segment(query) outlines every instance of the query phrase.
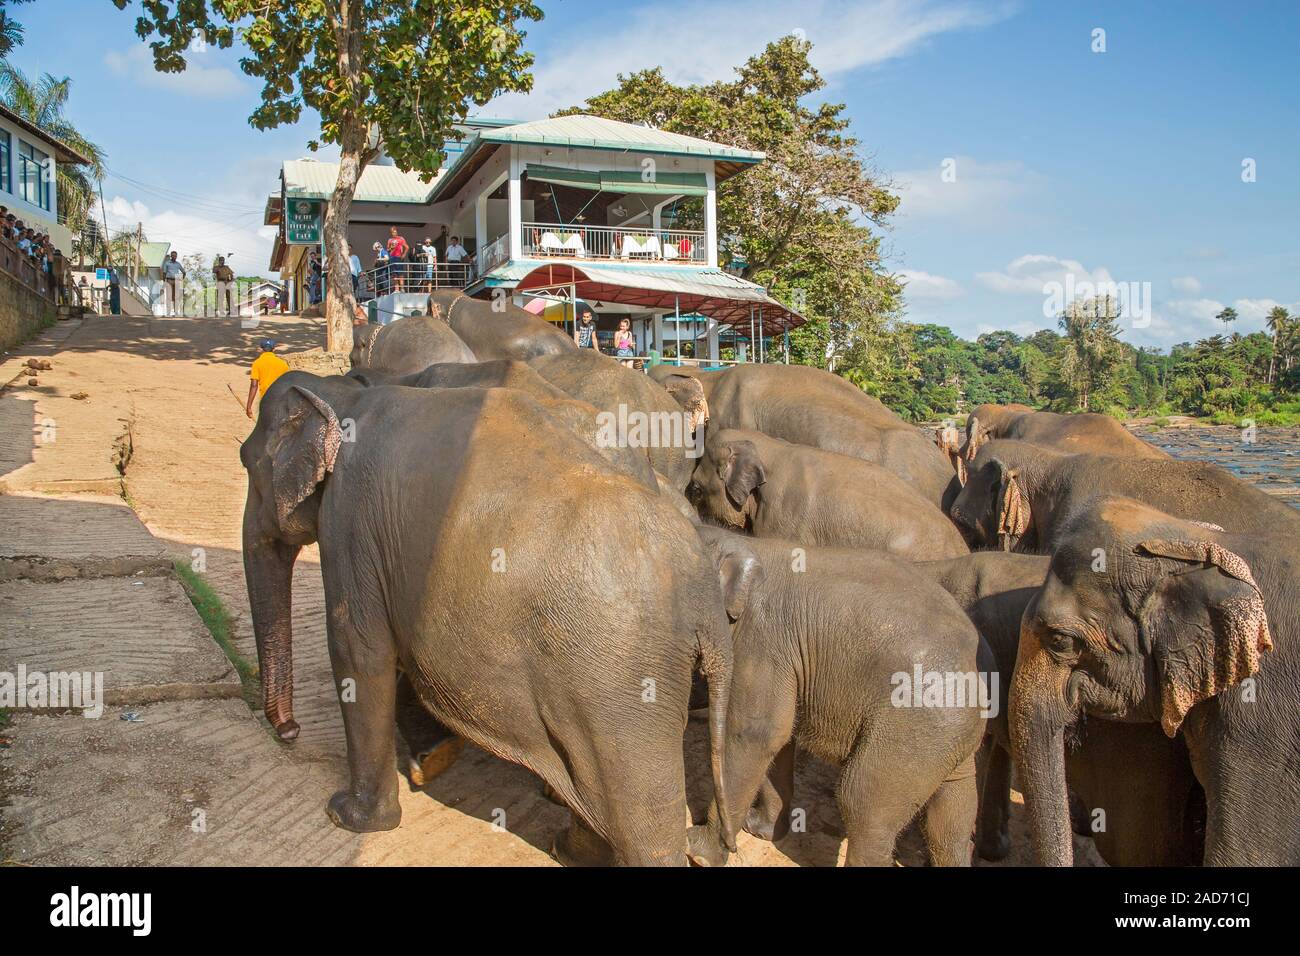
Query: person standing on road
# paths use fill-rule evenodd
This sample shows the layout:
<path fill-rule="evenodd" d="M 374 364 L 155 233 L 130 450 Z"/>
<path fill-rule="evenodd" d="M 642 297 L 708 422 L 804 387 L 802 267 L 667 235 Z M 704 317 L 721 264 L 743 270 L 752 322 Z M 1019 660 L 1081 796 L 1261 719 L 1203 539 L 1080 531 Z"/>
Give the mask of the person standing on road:
<path fill-rule="evenodd" d="M 246 413 L 249 418 L 253 418 L 253 400 L 264 394 L 273 382 L 281 375 L 289 370 L 288 364 L 273 352 L 277 344 L 273 339 L 267 338 L 260 343 L 261 352 L 250 368 L 250 383 L 246 405 Z"/>
<path fill-rule="evenodd" d="M 224 256 L 218 256 L 213 267 L 213 275 L 216 281 L 216 297 L 215 310 L 218 315 L 222 314 L 223 300 L 225 309 L 224 315 L 228 317 L 234 313 L 234 300 L 235 278 L 233 270 L 226 264 Z"/>
<path fill-rule="evenodd" d="M 184 306 L 184 287 L 185 269 L 179 261 L 177 252 L 172 251 L 168 258 L 164 260 L 162 266 L 163 278 L 166 294 L 166 315 L 171 316 L 182 315 Z"/>

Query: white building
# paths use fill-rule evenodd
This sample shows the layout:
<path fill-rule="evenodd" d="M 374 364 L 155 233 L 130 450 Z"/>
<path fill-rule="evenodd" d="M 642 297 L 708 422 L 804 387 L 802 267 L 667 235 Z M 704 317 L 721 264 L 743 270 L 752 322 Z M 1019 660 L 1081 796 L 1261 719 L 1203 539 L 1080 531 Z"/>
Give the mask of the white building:
<path fill-rule="evenodd" d="M 40 233 L 48 234 L 64 255 L 71 256 L 73 234 L 60 223 L 56 182 L 58 163 L 86 165 L 89 159 L 41 130 L 7 107 L 0 105 L 0 203 L 27 226 Z"/>

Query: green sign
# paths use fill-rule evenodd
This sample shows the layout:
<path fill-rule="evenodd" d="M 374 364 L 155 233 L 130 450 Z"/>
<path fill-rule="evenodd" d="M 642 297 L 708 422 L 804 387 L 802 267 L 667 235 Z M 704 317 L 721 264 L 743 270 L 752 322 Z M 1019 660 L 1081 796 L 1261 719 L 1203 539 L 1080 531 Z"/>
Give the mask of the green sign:
<path fill-rule="evenodd" d="M 287 201 L 285 224 L 287 244 L 319 245 L 322 238 L 322 205 L 319 201 L 295 199 Z"/>

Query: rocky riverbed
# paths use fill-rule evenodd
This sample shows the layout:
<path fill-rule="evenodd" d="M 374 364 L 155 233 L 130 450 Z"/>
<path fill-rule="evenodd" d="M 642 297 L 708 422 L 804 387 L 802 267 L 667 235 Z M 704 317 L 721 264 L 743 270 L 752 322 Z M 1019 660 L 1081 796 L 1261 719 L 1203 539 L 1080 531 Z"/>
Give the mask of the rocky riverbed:
<path fill-rule="evenodd" d="M 1153 429 L 1147 425 L 1133 428 L 1140 437 L 1177 458 L 1210 461 L 1228 470 L 1237 477 L 1300 508 L 1300 429 L 1283 427 L 1246 429 L 1233 426 L 1188 425 Z"/>

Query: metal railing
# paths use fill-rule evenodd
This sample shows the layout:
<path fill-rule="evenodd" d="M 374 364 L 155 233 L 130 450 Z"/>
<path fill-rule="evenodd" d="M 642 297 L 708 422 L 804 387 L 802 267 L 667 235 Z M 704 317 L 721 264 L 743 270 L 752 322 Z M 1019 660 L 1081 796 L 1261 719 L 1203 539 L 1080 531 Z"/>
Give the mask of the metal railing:
<path fill-rule="evenodd" d="M 707 262 L 706 233 L 698 231 L 624 227 L 578 226 L 533 222 L 523 224 L 523 253 L 532 257 L 557 257 L 656 262 L 699 265 Z"/>
<path fill-rule="evenodd" d="M 502 235 L 481 248 L 476 255 L 477 274 L 480 276 L 485 275 L 494 268 L 509 259 L 509 235 Z"/>
<path fill-rule="evenodd" d="M 378 266 L 361 274 L 358 286 L 358 299 L 363 301 L 396 292 L 421 293 L 443 288 L 463 288 L 472 282 L 476 274 L 475 266 L 472 260 L 467 259 L 459 263 L 446 263 L 398 262 Z"/>
<path fill-rule="evenodd" d="M 52 299 L 56 297 L 52 277 L 42 268 L 41 260 L 28 254 L 18 247 L 16 243 L 6 237 L 0 237 L 0 268 L 42 296 Z"/>

